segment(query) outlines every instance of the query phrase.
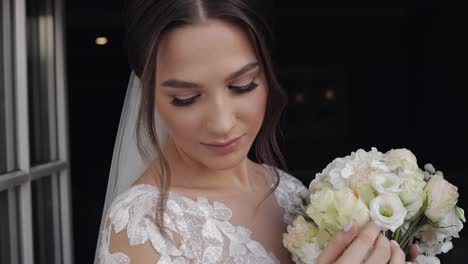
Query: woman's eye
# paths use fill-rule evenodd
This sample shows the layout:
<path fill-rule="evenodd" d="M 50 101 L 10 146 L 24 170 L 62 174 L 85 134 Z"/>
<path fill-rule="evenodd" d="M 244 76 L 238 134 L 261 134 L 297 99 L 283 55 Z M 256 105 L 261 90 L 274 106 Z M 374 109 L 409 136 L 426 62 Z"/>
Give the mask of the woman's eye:
<path fill-rule="evenodd" d="M 201 94 L 187 98 L 183 98 L 173 97 L 173 98 L 170 103 L 176 106 L 187 106 L 192 104 Z M 244 86 L 229 86 L 229 88 L 233 91 L 238 94 L 241 94 L 249 92 L 253 90 L 258 87 L 258 84 L 252 81 L 252 82 Z"/>
<path fill-rule="evenodd" d="M 243 86 L 229 86 L 229 88 L 233 90 L 235 92 L 241 94 L 249 92 L 253 90 L 258 87 L 258 84 L 254 83 L 256 82 L 252 82 L 247 85 Z"/>
<path fill-rule="evenodd" d="M 197 95 L 189 98 L 183 99 L 182 99 L 175 97 L 174 96 L 170 103 L 176 106 L 186 106 L 190 105 L 194 102 L 196 98 L 200 96 L 201 95 Z"/>

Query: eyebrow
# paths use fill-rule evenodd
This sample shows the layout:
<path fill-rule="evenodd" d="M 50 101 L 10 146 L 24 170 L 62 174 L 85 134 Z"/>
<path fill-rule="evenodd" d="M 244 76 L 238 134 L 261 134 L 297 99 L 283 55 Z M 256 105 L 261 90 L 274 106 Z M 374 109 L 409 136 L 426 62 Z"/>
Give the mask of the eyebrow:
<path fill-rule="evenodd" d="M 174 79 L 169 79 L 161 83 L 161 86 L 176 88 L 200 88 L 203 86 L 201 85 L 196 83 L 190 82 Z M 230 74 L 225 80 L 226 83 L 235 78 L 240 76 L 249 71 L 259 66 L 259 62 L 252 62 L 247 64 L 240 69 Z"/>

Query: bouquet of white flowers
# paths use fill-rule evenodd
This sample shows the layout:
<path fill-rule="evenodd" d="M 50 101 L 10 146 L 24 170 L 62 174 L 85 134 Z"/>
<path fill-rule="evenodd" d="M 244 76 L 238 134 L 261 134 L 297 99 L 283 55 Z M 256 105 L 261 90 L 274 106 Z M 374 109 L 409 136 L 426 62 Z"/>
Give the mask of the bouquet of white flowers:
<path fill-rule="evenodd" d="M 418 245 L 420 255 L 416 258 L 416 263 L 440 263 L 435 255 L 449 251 L 452 247 L 451 237 L 458 237 L 465 221 L 464 211 L 456 205 L 459 197 L 457 188 L 444 179 L 442 172 L 436 171 L 432 165 L 426 164 L 423 171 L 418 166 L 416 158 L 412 152 L 406 149 L 391 150 L 384 154 L 373 148 L 368 152 L 360 149 L 343 158 L 337 158 L 324 169 L 310 184 L 308 193 L 298 194 L 303 200 L 302 206 L 289 209 L 298 215 L 283 236 L 283 244 L 291 252 L 296 263 L 313 264 L 334 233 L 342 229 L 351 219 L 355 219 L 359 229 L 370 221 L 380 221 L 383 234 L 400 245 L 404 251 L 412 242 Z"/>

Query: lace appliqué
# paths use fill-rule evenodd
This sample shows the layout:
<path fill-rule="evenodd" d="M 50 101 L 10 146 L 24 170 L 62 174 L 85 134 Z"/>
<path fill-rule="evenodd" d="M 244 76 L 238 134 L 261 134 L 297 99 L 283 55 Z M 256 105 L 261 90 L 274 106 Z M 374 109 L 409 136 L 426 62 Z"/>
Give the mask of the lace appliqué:
<path fill-rule="evenodd" d="M 113 226 L 115 233 L 126 232 L 131 246 L 141 245 L 149 241 L 160 256 L 156 264 L 181 263 L 279 263 L 279 261 L 258 242 L 251 239 L 252 231 L 242 226 L 234 226 L 229 222 L 232 217 L 232 211 L 223 204 L 216 201 L 212 203 L 202 196 L 194 200 L 175 193 L 169 193 L 165 217 L 165 226 L 180 239 L 180 247 L 174 243 L 174 238 L 169 231 L 170 239 L 165 239 L 160 233 L 154 223 L 155 215 L 154 207 L 159 197 L 159 190 L 149 185 L 135 185 L 115 199 L 108 213 L 110 223 L 104 231 L 99 252 L 100 263 L 125 264 L 130 263 L 130 258 L 122 252 L 109 253 L 109 237 Z M 275 191 L 275 197 L 279 205 L 286 210 L 297 199 L 296 194 L 305 189 L 300 181 L 278 169 L 280 176 L 280 182 L 278 187 Z M 284 220 L 287 225 L 292 222 L 291 215 L 285 212 Z"/>
<path fill-rule="evenodd" d="M 275 196 L 278 203 L 281 207 L 285 209 L 285 213 L 283 217 L 283 221 L 288 225 L 291 224 L 297 215 L 294 211 L 304 206 L 304 200 L 299 196 L 309 193 L 309 190 L 296 178 L 278 169 L 280 176 L 280 182 L 278 187 L 275 191 Z"/>

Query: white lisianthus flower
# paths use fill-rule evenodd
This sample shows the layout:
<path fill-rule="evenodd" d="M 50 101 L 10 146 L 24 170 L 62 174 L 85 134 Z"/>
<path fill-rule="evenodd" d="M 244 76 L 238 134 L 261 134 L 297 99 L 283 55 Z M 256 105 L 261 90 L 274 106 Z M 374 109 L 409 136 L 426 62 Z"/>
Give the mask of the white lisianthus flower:
<path fill-rule="evenodd" d="M 425 212 L 425 214 L 432 222 L 436 223 L 440 221 L 445 217 L 448 212 L 454 208 L 458 200 L 459 195 L 458 192 L 458 188 L 447 181 L 440 175 L 434 175 L 429 181 L 424 189 L 428 195 L 428 206 Z"/>
<path fill-rule="evenodd" d="M 458 238 L 459 238 L 459 233 L 462 229 L 463 227 L 463 223 L 460 219 L 454 207 L 452 210 L 447 213 L 445 217 L 438 223 L 439 231 L 447 236 Z"/>
<path fill-rule="evenodd" d="M 393 149 L 385 153 L 385 163 L 392 166 L 402 168 L 404 172 L 405 171 L 418 171 L 420 170 L 418 166 L 416 157 L 415 156 L 410 150 L 403 148 L 401 149 Z"/>
<path fill-rule="evenodd" d="M 370 215 L 372 219 L 377 221 L 381 223 L 383 231 L 391 230 L 393 232 L 404 223 L 404 220 L 407 213 L 406 209 L 397 195 L 392 193 L 385 193 L 378 196 L 371 201 L 370 206 Z"/>
<path fill-rule="evenodd" d="M 372 179 L 371 184 L 375 191 L 380 194 L 385 193 L 394 193 L 396 194 L 400 192 L 400 188 L 401 180 L 398 176 L 392 173 L 382 173 L 375 175 Z"/>
<path fill-rule="evenodd" d="M 418 229 L 415 234 L 415 238 L 419 238 L 418 239 L 423 242 L 418 242 L 419 252 L 420 254 L 424 254 L 430 256 L 434 256 L 443 252 L 444 254 L 454 247 L 451 241 L 452 237 L 448 236 L 440 231 L 442 231 L 438 228 L 427 224 Z"/>
<path fill-rule="evenodd" d="M 454 247 L 451 241 L 452 237 L 459 238 L 459 232 L 463 229 L 463 224 L 458 215 L 455 208 L 452 208 L 442 220 L 438 222 L 437 226 L 433 226 L 428 224 L 423 226 L 416 231 L 415 237 L 422 241 L 419 245 L 420 252 L 430 256 L 436 255 L 442 253 L 446 253 Z"/>

